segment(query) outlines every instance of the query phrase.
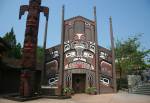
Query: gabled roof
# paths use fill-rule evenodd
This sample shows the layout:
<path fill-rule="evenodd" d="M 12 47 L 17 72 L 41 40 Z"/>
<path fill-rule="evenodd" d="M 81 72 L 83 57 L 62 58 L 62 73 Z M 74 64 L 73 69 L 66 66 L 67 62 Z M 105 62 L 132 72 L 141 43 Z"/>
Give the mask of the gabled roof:
<path fill-rule="evenodd" d="M 106 52 L 110 54 L 111 54 L 111 50 L 106 48 L 99 45 L 98 46 L 99 50 L 105 51 Z"/>
<path fill-rule="evenodd" d="M 82 16 L 77 16 L 64 20 L 66 21 L 70 21 L 76 19 L 82 19 L 91 23 L 96 23 L 94 21 L 86 18 Z"/>

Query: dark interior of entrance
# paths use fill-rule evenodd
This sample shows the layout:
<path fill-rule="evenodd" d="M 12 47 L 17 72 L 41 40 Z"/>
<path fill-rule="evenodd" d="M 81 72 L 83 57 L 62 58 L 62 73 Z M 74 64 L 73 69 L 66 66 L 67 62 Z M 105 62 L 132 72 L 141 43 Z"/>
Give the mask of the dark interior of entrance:
<path fill-rule="evenodd" d="M 72 87 L 75 93 L 84 93 L 85 91 L 86 75 L 87 74 L 72 74 Z"/>

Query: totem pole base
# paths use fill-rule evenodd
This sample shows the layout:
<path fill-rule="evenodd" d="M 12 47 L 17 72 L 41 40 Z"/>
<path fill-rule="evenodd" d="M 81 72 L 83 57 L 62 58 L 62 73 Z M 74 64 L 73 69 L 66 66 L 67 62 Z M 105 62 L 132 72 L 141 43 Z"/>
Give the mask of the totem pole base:
<path fill-rule="evenodd" d="M 23 97 L 18 94 L 9 94 L 2 97 L 9 100 L 10 100 L 22 102 L 32 100 L 38 99 L 43 97 L 41 96 L 39 96 L 39 95 L 31 97 L 32 96 L 28 97 Z"/>
<path fill-rule="evenodd" d="M 40 76 L 38 71 L 32 71 L 28 69 L 23 69 L 21 73 L 21 79 L 20 84 L 19 93 L 8 94 L 4 96 L 3 97 L 10 100 L 19 101 L 21 102 L 26 101 L 38 99 L 42 97 L 40 93 L 40 89 L 39 86 L 41 85 L 37 84 L 37 83 L 39 79 Z"/>

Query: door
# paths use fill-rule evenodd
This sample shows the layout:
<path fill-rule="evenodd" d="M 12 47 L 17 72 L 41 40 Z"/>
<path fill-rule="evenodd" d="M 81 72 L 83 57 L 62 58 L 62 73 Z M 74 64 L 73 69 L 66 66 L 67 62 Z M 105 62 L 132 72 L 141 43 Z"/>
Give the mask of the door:
<path fill-rule="evenodd" d="M 84 93 L 85 91 L 86 75 L 87 74 L 72 74 L 72 87 L 75 93 Z"/>

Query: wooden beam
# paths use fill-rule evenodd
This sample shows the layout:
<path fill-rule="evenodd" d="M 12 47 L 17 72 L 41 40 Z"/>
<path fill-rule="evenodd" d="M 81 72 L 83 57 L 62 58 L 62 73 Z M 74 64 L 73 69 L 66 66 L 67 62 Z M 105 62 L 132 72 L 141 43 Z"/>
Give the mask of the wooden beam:
<path fill-rule="evenodd" d="M 110 24 L 110 36 L 111 42 L 112 54 L 112 58 L 113 72 L 113 84 L 114 92 L 117 92 L 116 81 L 116 75 L 115 62 L 115 57 L 114 44 L 113 30 L 112 23 L 112 18 L 110 16 L 109 20 Z"/>

